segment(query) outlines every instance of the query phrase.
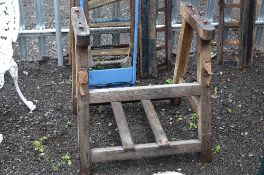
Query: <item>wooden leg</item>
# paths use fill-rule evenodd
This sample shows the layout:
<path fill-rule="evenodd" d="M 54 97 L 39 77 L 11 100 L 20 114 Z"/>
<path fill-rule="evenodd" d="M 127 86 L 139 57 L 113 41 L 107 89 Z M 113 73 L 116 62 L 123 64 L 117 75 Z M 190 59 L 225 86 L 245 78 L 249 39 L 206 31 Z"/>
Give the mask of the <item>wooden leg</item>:
<path fill-rule="evenodd" d="M 80 173 L 81 175 L 85 175 L 90 174 L 91 164 L 90 136 L 89 107 L 89 97 L 88 76 L 88 47 L 81 47 L 75 46 L 76 59 L 77 71 L 78 69 L 76 82 L 77 92 L 77 97 L 78 95 L 77 101 L 78 131 L 79 146 L 80 152 Z"/>
<path fill-rule="evenodd" d="M 187 67 L 188 59 L 192 41 L 193 34 L 193 30 L 191 26 L 183 19 L 182 21 L 182 25 L 180 33 L 179 43 L 178 44 L 176 61 L 175 66 L 174 74 L 173 78 L 173 82 L 174 84 L 178 84 L 180 82 L 180 78 L 181 78 L 185 75 Z M 175 98 L 175 100 L 173 102 L 177 105 L 179 105 L 181 100 L 181 98 Z"/>
<path fill-rule="evenodd" d="M 77 114 L 77 101 L 76 86 L 77 82 L 76 84 L 76 59 L 74 44 L 75 46 L 75 38 L 73 37 L 72 36 L 71 52 L 72 50 L 71 56 L 72 54 L 71 58 L 72 62 L 71 61 L 72 65 L 72 107 L 73 113 Z M 71 32 L 73 36 L 73 30 L 71 30 Z"/>
<path fill-rule="evenodd" d="M 218 40 L 217 47 L 218 51 L 217 58 L 218 64 L 222 65 L 223 63 L 223 48 L 224 32 L 224 8 L 223 6 L 224 0 L 220 0 L 219 3 L 219 12 L 220 12 L 219 16 L 219 20 L 218 35 Z"/>
<path fill-rule="evenodd" d="M 201 142 L 201 160 L 204 162 L 208 162 L 212 160 L 212 149 L 211 116 L 211 63 L 211 41 L 205 41 L 197 37 L 197 50 L 198 54 L 197 73 L 197 79 L 199 84 L 201 84 L 201 95 L 198 99 L 197 111 L 199 116 L 198 121 L 198 135 L 199 139 Z"/>

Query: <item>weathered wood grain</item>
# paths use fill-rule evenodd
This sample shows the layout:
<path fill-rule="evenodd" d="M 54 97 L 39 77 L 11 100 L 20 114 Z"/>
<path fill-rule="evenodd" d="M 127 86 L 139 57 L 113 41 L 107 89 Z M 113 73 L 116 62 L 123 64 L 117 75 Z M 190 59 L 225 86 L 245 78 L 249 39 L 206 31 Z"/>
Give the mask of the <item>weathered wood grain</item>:
<path fill-rule="evenodd" d="M 211 74 L 207 72 L 205 65 L 206 63 L 211 62 L 211 41 L 207 41 L 203 40 L 198 37 L 197 38 L 197 50 L 198 56 L 197 54 L 198 59 L 197 72 L 197 80 L 200 85 L 201 83 L 201 95 L 198 99 L 197 109 L 198 119 L 198 136 L 200 141 L 201 139 L 201 160 L 204 162 L 208 162 L 212 160 L 212 136 L 211 115 L 211 86 L 208 86 L 208 81 L 211 81 Z"/>
<path fill-rule="evenodd" d="M 160 122 L 157 114 L 151 101 L 149 100 L 141 100 L 141 102 L 145 111 L 150 125 L 154 135 L 156 141 L 159 146 L 163 148 L 166 147 L 170 147 L 168 139 L 164 131 Z"/>
<path fill-rule="evenodd" d="M 111 104 L 114 114 L 118 128 L 124 151 L 133 151 L 135 149 L 135 145 L 134 145 L 133 141 L 128 125 L 126 118 L 121 102 L 112 102 Z"/>
<path fill-rule="evenodd" d="M 124 152 L 124 149 L 120 146 L 116 147 L 100 148 L 93 148 L 91 152 L 92 152 L 92 162 L 102 162 L 116 160 L 121 160 L 138 159 L 146 157 L 153 157 L 166 156 L 176 154 L 193 153 L 202 151 L 201 150 L 201 142 L 198 140 L 183 140 L 181 141 L 171 141 L 170 143 L 170 147 L 161 149 L 157 143 L 140 144 L 136 145 L 135 146 L 135 151 L 133 152 Z"/>
<path fill-rule="evenodd" d="M 147 100 L 154 99 L 161 99 L 178 97 L 187 96 L 199 96 L 200 94 L 200 85 L 197 83 L 187 83 L 183 84 L 179 84 L 157 85 L 146 86 L 126 87 L 113 88 L 97 89 L 92 89 L 89 91 L 90 97 L 90 103 L 92 104 L 97 103 L 101 103 L 119 101 L 134 101 L 143 99 Z"/>
<path fill-rule="evenodd" d="M 90 11 L 92 9 L 98 8 L 109 4 L 111 4 L 122 0 L 90 0 L 89 3 L 89 7 Z"/>
<path fill-rule="evenodd" d="M 210 40 L 214 39 L 215 31 L 215 27 L 204 17 L 200 16 L 198 12 L 195 8 L 195 7 L 188 3 L 182 2 L 180 4 L 180 14 L 197 33 L 201 39 L 202 38 L 204 40 Z"/>

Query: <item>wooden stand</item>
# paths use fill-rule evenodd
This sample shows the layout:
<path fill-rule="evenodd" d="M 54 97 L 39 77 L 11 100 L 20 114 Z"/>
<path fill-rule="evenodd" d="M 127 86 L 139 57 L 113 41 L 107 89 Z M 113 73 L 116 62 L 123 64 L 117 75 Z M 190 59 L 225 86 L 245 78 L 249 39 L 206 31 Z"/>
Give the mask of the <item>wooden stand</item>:
<path fill-rule="evenodd" d="M 205 18 L 199 16 L 197 11 L 189 4 L 181 3 L 180 7 L 183 20 L 183 26 L 181 30 L 180 40 L 174 78 L 174 84 L 128 87 L 97 89 L 89 89 L 87 80 L 88 74 L 87 68 L 89 55 L 88 48 L 89 44 L 89 29 L 83 13 L 80 8 L 74 7 L 71 14 L 75 39 L 75 61 L 76 72 L 72 73 L 77 76 L 74 83 L 73 93 L 77 98 L 78 131 L 80 152 L 80 160 L 81 164 L 80 171 L 81 174 L 90 174 L 91 162 L 99 162 L 117 160 L 137 159 L 145 157 L 153 157 L 177 154 L 200 152 L 201 158 L 204 162 L 208 162 L 212 160 L 211 121 L 211 41 L 214 37 L 215 29 Z M 151 100 L 156 99 L 162 99 L 175 98 L 177 97 L 190 97 L 193 104 L 194 108 L 199 116 L 198 123 L 198 133 L 199 137 L 196 139 L 176 141 L 169 141 L 162 127 Z M 89 105 L 103 104 L 104 103 L 111 103 L 120 135 L 122 146 L 117 146 L 102 148 L 90 148 L 89 121 Z M 145 111 L 156 141 L 155 143 L 135 144 L 131 135 L 121 101 L 141 101 Z M 190 83 L 178 83 L 184 75 L 186 70 L 192 35 L 193 30 L 197 32 L 197 51 L 198 55 L 197 62 L 197 78 L 198 82 Z"/>

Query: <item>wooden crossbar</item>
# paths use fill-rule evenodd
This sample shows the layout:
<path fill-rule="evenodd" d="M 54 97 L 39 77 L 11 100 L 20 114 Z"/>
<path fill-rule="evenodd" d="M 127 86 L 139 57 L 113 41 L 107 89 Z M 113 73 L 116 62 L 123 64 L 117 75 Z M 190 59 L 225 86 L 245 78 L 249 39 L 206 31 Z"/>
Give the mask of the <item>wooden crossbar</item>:
<path fill-rule="evenodd" d="M 197 83 L 186 83 L 182 84 L 178 84 L 158 85 L 145 86 L 127 87 L 112 88 L 98 89 L 92 89 L 89 91 L 90 99 L 90 104 L 103 103 L 111 102 L 116 101 L 122 102 L 123 101 L 135 101 L 143 99 L 149 100 L 152 99 L 160 99 L 171 98 L 187 96 L 199 96 L 201 91 L 200 88 L 202 87 Z"/>
<path fill-rule="evenodd" d="M 131 138 L 130 130 L 129 130 L 125 114 L 121 103 L 119 102 L 113 102 L 111 103 L 114 114 L 118 128 L 119 132 L 123 147 L 124 151 L 133 151 L 135 148 L 132 137 Z"/>
<path fill-rule="evenodd" d="M 157 143 L 159 146 L 160 147 L 164 148 L 165 147 L 169 147 L 170 145 L 167 137 L 162 127 L 157 114 L 151 101 L 149 100 L 141 100 L 141 102 L 145 111 L 149 122 Z"/>
<path fill-rule="evenodd" d="M 120 1 L 122 0 L 92 0 L 90 1 L 89 2 L 89 8 L 90 10 L 104 6 L 110 4 Z"/>
<path fill-rule="evenodd" d="M 180 141 L 173 141 L 169 142 L 170 146 L 171 147 L 167 148 L 160 149 L 159 145 L 156 143 L 139 144 L 135 145 L 135 151 L 131 152 L 125 152 L 122 146 L 113 147 L 101 148 L 92 148 L 91 153 L 91 158 L 92 162 L 101 162 L 117 160 L 121 160 L 138 159 L 146 157 L 155 157 L 172 155 L 177 154 L 191 153 L 200 152 L 201 150 L 201 141 L 197 140 L 184 140 Z"/>

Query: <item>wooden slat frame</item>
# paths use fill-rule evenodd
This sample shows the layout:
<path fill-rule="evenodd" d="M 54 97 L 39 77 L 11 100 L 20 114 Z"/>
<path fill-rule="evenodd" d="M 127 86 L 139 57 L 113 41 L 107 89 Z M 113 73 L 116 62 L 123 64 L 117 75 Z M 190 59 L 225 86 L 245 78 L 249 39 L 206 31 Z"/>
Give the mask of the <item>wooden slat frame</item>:
<path fill-rule="evenodd" d="M 114 101 L 135 101 L 143 99 L 149 100 L 154 99 L 160 99 L 171 98 L 187 96 L 199 96 L 200 94 L 200 85 L 197 83 L 186 83 L 182 84 L 178 84 L 156 85 L 147 86 L 125 87 L 114 88 L 96 89 L 92 89 L 89 91 L 90 97 L 90 104 L 113 102 Z"/>
<path fill-rule="evenodd" d="M 133 151 L 135 149 L 135 145 L 134 145 L 132 137 L 129 130 L 126 118 L 121 102 L 111 102 L 111 104 L 114 114 L 118 128 L 119 132 L 123 147 L 124 151 Z"/>
<path fill-rule="evenodd" d="M 193 153 L 200 152 L 201 150 L 201 141 L 197 140 L 184 140 L 180 141 L 171 141 L 170 143 L 170 147 L 161 149 L 157 143 L 139 144 L 135 145 L 135 151 L 133 152 L 125 152 L 123 148 L 120 146 L 115 147 L 99 148 L 92 148 L 91 152 L 92 156 L 92 162 L 101 162 L 117 160 L 139 159 L 141 158 L 148 157 L 153 157 L 166 156 L 176 154 Z"/>
<path fill-rule="evenodd" d="M 170 147 L 168 139 L 164 131 L 160 122 L 157 114 L 151 101 L 149 100 L 141 100 L 141 102 L 145 111 L 149 122 L 154 135 L 156 141 L 159 146 L 163 148 L 166 147 Z"/>

